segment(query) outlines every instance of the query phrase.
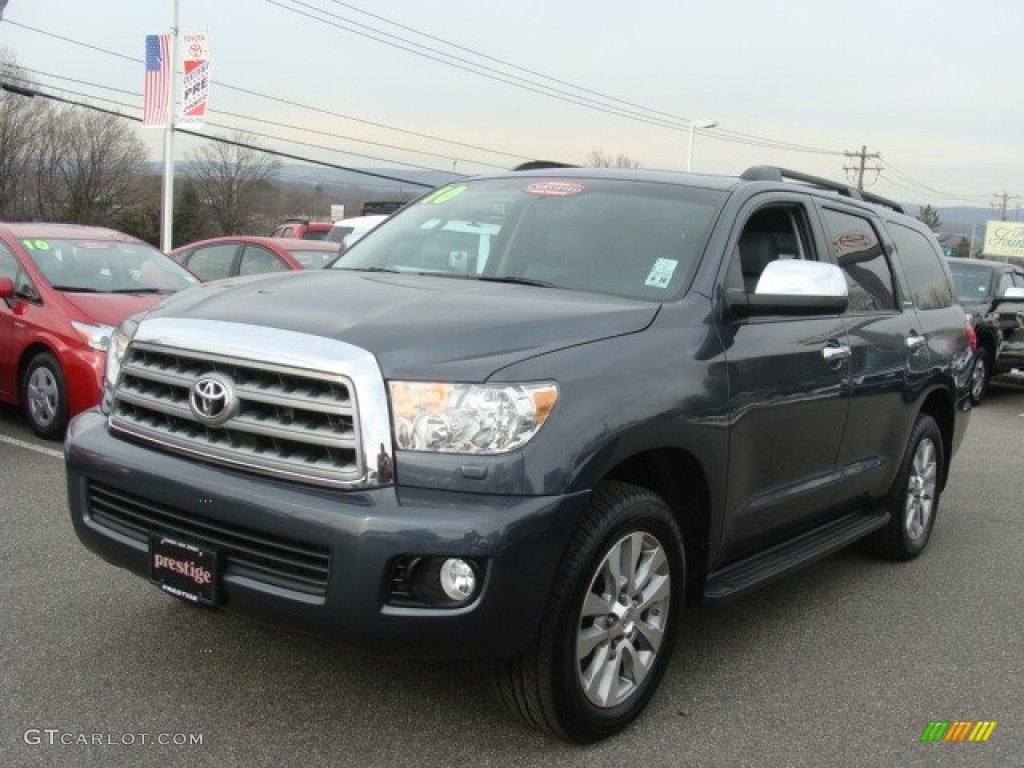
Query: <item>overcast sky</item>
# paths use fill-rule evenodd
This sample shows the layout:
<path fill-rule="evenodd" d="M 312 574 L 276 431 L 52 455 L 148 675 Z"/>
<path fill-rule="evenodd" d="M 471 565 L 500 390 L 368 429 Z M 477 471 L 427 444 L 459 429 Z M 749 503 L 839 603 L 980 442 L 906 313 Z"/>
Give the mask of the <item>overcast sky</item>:
<path fill-rule="evenodd" d="M 1024 196 L 1024 102 L 1020 90 L 1024 4 L 1018 0 L 774 0 L 636 0 L 519 0 L 509 3 L 469 0 L 179 0 L 179 29 L 208 31 L 214 77 L 210 122 L 264 133 L 261 144 L 358 168 L 383 166 L 389 160 L 463 173 L 481 173 L 531 157 L 584 163 L 593 150 L 630 157 L 648 168 L 686 168 L 689 119 L 718 121 L 718 128 L 696 133 L 693 170 L 736 174 L 751 165 L 768 162 L 842 180 L 848 152 L 881 153 L 882 174 L 867 173 L 872 191 L 907 202 L 988 206 L 998 192 Z M 9 50 L 43 87 L 110 98 L 140 115 L 144 36 L 171 27 L 173 0 L 9 0 L 0 27 L 0 46 Z M 141 128 L 157 156 L 160 130 Z M 537 92 L 546 86 L 561 91 L 561 99 Z M 435 60 L 461 57 L 460 68 Z M 488 78 L 465 70 L 491 67 Z M 597 110 L 574 102 L 600 100 Z M 228 128 L 207 126 L 206 131 L 227 134 Z M 284 142 L 287 137 L 326 149 Z M 179 158 L 193 145 L 181 140 Z"/>

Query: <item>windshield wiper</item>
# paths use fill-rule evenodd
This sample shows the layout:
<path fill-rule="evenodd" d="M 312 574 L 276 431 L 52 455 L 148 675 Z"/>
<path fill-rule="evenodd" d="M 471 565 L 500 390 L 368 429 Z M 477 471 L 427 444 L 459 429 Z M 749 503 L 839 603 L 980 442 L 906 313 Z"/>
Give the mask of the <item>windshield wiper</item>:
<path fill-rule="evenodd" d="M 157 293 L 173 293 L 177 289 L 167 288 L 145 287 L 139 287 L 135 288 L 121 288 L 109 290 L 109 293 L 119 294 L 130 293 L 150 294 Z"/>
<path fill-rule="evenodd" d="M 101 293 L 102 291 L 92 288 L 74 286 L 58 285 L 50 285 L 55 290 L 65 292 L 88 293 Z"/>
<path fill-rule="evenodd" d="M 561 287 L 556 284 L 551 282 L 531 278 L 516 276 L 490 276 L 478 275 L 476 276 L 469 276 L 473 279 L 481 281 L 490 282 L 514 284 L 541 287 Z"/>
<path fill-rule="evenodd" d="M 407 272 L 393 268 L 383 267 L 358 267 L 340 266 L 335 268 L 342 271 L 346 270 L 351 271 L 398 274 L 408 274 Z M 336 267 L 328 267 L 332 269 Z"/>

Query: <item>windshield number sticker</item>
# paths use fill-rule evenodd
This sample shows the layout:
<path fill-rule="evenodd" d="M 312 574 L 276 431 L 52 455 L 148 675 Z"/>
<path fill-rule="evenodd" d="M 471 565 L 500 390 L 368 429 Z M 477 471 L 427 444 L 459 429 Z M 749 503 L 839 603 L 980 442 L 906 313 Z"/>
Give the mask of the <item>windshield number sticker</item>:
<path fill-rule="evenodd" d="M 661 288 L 666 288 L 669 284 L 679 261 L 672 259 L 659 258 L 652 267 L 645 281 L 646 286 Z"/>
<path fill-rule="evenodd" d="M 468 188 L 464 185 L 443 188 L 426 199 L 425 203 L 437 205 L 445 203 L 463 193 Z"/>
<path fill-rule="evenodd" d="M 45 251 L 50 249 L 50 246 L 48 242 L 44 240 L 23 240 L 22 245 L 28 250 L 36 250 Z"/>

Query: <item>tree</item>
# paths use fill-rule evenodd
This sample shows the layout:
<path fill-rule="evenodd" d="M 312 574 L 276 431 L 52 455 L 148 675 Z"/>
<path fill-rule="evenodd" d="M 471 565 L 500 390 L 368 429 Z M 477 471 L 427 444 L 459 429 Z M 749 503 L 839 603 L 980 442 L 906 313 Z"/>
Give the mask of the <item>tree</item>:
<path fill-rule="evenodd" d="M 39 138 L 34 135 L 40 122 L 50 110 L 49 104 L 43 100 L 30 98 L 0 90 L 0 219 L 11 220 L 22 220 L 34 217 L 35 197 L 33 186 L 33 166 Z M 34 83 L 18 64 L 13 53 L 7 49 L 0 49 L 0 74 L 5 82 L 29 87 Z"/>
<path fill-rule="evenodd" d="M 266 228 L 259 216 L 261 207 L 268 195 L 271 180 L 278 169 L 280 162 L 258 149 L 251 135 L 236 131 L 231 138 L 232 143 L 211 142 L 200 147 L 188 156 L 191 168 L 187 174 L 202 199 L 206 200 L 212 221 L 222 235 L 241 234 Z"/>
<path fill-rule="evenodd" d="M 128 121 L 112 119 L 103 113 L 73 107 L 60 110 L 57 132 L 63 156 L 57 167 L 57 185 L 64 203 L 61 220 L 74 223 L 110 225 L 127 209 L 140 205 L 142 188 L 140 182 L 147 155 L 144 144 Z"/>
<path fill-rule="evenodd" d="M 586 161 L 588 166 L 603 168 L 616 168 L 635 169 L 640 167 L 640 161 L 632 159 L 626 155 L 620 154 L 614 159 L 602 150 L 598 149 L 593 149 Z"/>
<path fill-rule="evenodd" d="M 938 231 L 941 226 L 941 220 L 937 210 L 929 205 L 925 205 L 918 214 L 917 219 L 922 222 L 934 232 Z"/>

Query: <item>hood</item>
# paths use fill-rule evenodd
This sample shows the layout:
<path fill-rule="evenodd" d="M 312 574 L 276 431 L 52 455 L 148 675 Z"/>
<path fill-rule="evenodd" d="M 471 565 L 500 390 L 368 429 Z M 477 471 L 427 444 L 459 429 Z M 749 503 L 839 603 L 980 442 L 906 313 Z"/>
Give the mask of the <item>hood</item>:
<path fill-rule="evenodd" d="M 189 317 L 277 328 L 344 341 L 373 353 L 387 378 L 436 379 L 482 381 L 502 367 L 536 355 L 609 337 L 640 331 L 651 323 L 661 305 L 643 301 L 539 287 L 417 275 L 405 275 L 337 270 L 316 270 L 218 281 L 174 295 L 152 314 L 156 317 Z"/>
<path fill-rule="evenodd" d="M 61 297 L 85 315 L 93 324 L 102 324 L 116 327 L 124 320 L 134 314 L 148 310 L 165 298 L 166 294 L 140 293 L 136 294 L 126 293 L 90 293 L 60 292 Z"/>

